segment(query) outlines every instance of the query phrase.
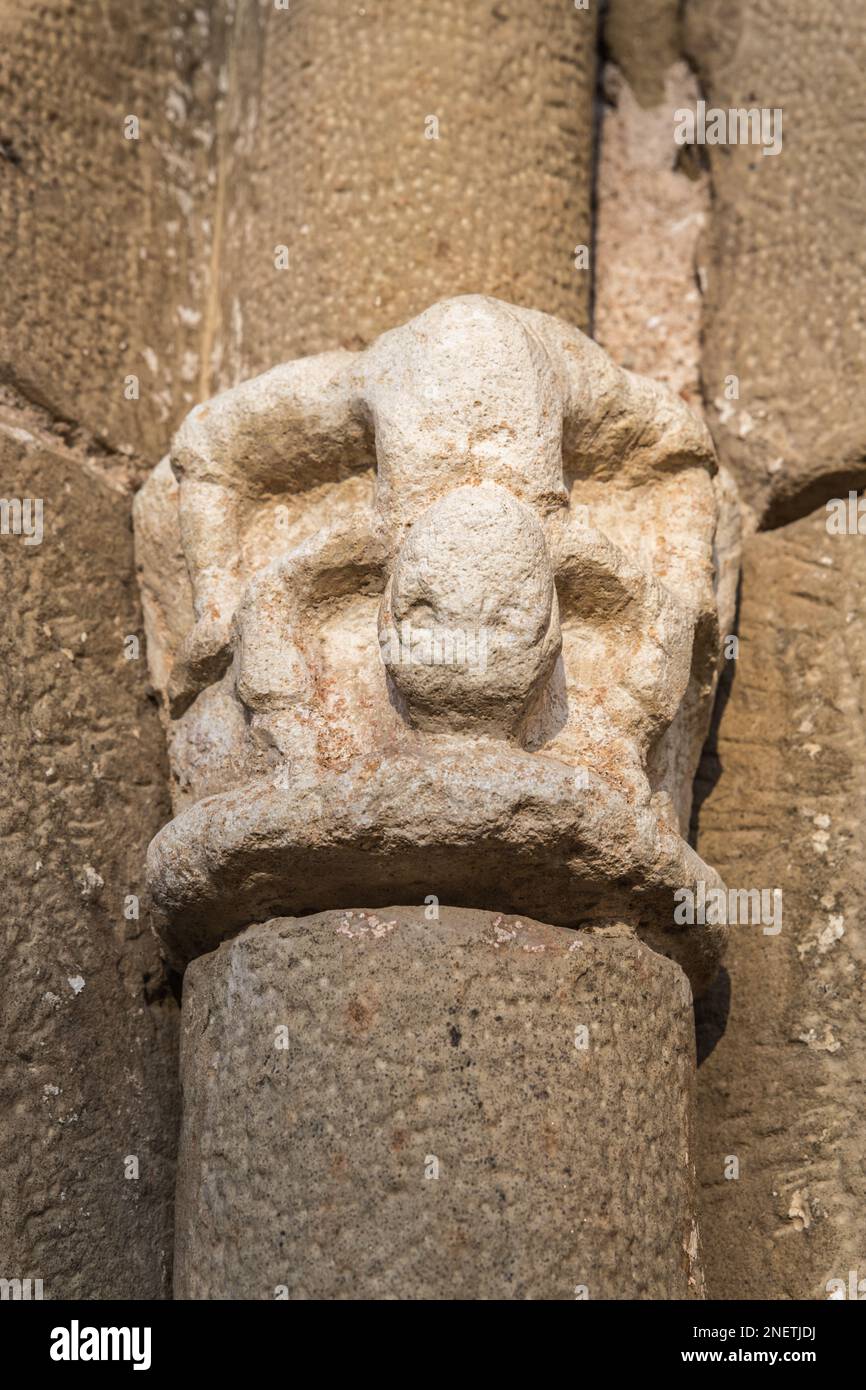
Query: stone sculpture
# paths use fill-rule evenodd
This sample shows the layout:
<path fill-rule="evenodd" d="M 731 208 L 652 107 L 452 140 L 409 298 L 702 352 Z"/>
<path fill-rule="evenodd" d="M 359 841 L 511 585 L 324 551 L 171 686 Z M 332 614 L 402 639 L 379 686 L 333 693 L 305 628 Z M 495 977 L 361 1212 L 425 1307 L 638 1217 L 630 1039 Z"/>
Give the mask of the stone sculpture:
<path fill-rule="evenodd" d="M 692 778 L 707 726 L 724 634 L 732 619 L 736 575 L 734 507 L 717 475 L 711 441 L 703 424 L 667 389 L 616 367 L 593 341 L 552 317 L 477 295 L 442 301 L 360 352 L 337 351 L 286 363 L 193 409 L 137 501 L 136 529 L 152 677 L 166 699 L 175 816 L 150 846 L 149 880 L 171 950 L 186 960 L 254 921 L 336 907 L 425 901 L 519 913 L 571 928 L 625 923 L 655 948 L 680 960 L 697 989 L 714 973 L 723 941 L 719 927 L 674 927 L 674 889 L 719 879 L 686 844 Z"/>

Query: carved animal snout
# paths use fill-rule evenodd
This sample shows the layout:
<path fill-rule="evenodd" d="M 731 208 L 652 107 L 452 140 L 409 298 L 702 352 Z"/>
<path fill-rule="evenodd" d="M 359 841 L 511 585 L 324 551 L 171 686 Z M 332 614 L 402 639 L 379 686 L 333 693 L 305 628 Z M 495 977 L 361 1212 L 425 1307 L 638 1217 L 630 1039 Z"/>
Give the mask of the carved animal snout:
<path fill-rule="evenodd" d="M 379 638 L 384 664 L 413 724 L 421 729 L 474 730 L 506 737 L 513 735 L 535 693 L 549 676 L 560 650 L 561 640 L 552 568 L 543 532 L 534 512 L 500 485 L 485 483 L 457 488 L 428 508 L 414 524 L 400 550 L 380 609 Z"/>

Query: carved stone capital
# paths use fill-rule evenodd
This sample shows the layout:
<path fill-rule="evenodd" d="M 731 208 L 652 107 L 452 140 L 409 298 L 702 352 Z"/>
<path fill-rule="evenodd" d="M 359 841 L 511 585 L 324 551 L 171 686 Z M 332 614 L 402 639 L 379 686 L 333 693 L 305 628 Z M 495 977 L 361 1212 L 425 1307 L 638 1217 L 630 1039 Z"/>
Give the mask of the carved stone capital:
<path fill-rule="evenodd" d="M 359 353 L 339 351 L 284 364 L 193 409 L 136 502 L 137 539 L 153 680 L 165 696 L 176 815 L 150 845 L 149 878 L 170 945 L 183 957 L 194 956 L 250 922 L 356 904 L 425 900 L 524 914 L 566 927 L 626 920 L 655 948 L 679 960 L 699 989 L 715 969 L 722 944 L 721 928 L 674 926 L 675 889 L 721 883 L 685 842 L 691 790 L 735 593 L 734 528 L 707 430 L 682 402 L 658 384 L 618 369 L 595 343 L 555 318 L 471 295 L 442 302 Z"/>

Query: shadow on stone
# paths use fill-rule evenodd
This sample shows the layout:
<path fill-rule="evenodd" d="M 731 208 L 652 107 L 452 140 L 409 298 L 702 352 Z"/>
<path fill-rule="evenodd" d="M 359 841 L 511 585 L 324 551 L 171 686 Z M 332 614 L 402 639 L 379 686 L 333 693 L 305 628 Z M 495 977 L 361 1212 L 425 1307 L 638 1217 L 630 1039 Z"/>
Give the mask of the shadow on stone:
<path fill-rule="evenodd" d="M 726 968 L 722 966 L 709 990 L 694 1005 L 695 1021 L 697 1062 L 698 1068 L 713 1051 L 725 1032 L 730 1011 L 731 993 L 731 980 Z"/>
<path fill-rule="evenodd" d="M 732 691 L 735 675 L 736 661 L 727 661 L 721 674 L 710 726 L 694 781 L 694 788 L 689 830 L 689 842 L 693 847 L 697 845 L 699 834 L 701 808 L 720 780 L 723 770 L 718 750 L 718 738 L 721 721 Z M 737 585 L 737 593 L 732 635 L 739 632 L 742 585 L 741 576 Z"/>

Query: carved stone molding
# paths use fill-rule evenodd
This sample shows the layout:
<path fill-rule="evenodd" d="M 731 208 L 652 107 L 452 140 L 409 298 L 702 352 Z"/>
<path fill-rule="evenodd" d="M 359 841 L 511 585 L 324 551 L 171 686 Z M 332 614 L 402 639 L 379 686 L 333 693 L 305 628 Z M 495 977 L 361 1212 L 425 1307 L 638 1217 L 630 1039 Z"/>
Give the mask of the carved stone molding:
<path fill-rule="evenodd" d="M 714 971 L 722 945 L 722 928 L 673 924 L 673 890 L 719 880 L 685 842 L 693 774 L 707 725 L 724 633 L 731 622 L 736 575 L 734 511 L 702 423 L 666 388 L 617 368 L 595 343 L 555 318 L 471 295 L 442 302 L 358 353 L 339 351 L 284 364 L 193 409 L 136 502 L 136 529 L 152 677 L 166 699 L 175 817 L 151 843 L 148 876 L 171 949 L 189 959 L 250 922 L 344 906 L 425 900 L 528 915 L 570 928 L 625 920 L 654 948 L 679 960 L 698 989 Z"/>

